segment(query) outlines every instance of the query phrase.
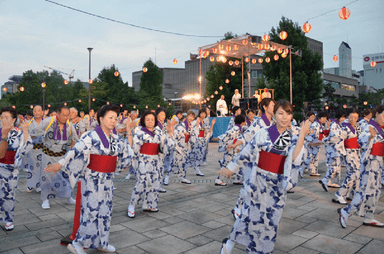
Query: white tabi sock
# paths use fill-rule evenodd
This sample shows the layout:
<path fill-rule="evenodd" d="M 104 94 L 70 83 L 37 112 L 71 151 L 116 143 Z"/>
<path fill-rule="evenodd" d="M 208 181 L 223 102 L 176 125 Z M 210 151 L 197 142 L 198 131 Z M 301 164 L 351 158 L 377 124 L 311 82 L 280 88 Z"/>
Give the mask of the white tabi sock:
<path fill-rule="evenodd" d="M 226 250 L 224 252 L 224 248 L 223 251 L 220 253 L 223 254 L 230 254 L 232 251 L 235 245 L 235 242 L 228 239 L 225 245 L 226 246 Z"/>

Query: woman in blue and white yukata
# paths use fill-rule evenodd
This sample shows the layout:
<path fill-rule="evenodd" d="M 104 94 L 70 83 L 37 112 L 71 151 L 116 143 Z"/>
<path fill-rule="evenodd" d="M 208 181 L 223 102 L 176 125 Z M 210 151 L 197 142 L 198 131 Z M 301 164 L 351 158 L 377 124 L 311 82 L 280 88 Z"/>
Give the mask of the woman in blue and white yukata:
<path fill-rule="evenodd" d="M 167 189 L 162 188 L 163 179 L 164 175 L 164 171 L 169 168 L 171 151 L 175 150 L 174 149 L 175 143 L 173 139 L 169 136 L 166 129 L 168 125 L 172 124 L 169 120 L 165 122 L 166 117 L 166 113 L 164 108 L 163 107 L 159 107 L 156 111 L 156 115 L 158 123 L 158 127 L 160 128 L 162 133 L 161 135 L 162 139 L 161 143 L 168 148 L 164 148 L 169 152 L 167 153 L 160 153 L 159 156 L 160 178 L 160 185 L 159 192 L 161 193 L 165 193 Z M 175 121 L 174 124 L 176 123 Z"/>
<path fill-rule="evenodd" d="M 117 115 L 119 111 L 119 107 L 111 105 L 106 105 L 101 108 L 98 114 L 97 120 L 99 124 L 93 131 L 86 132 L 70 151 L 59 162 L 47 166 L 45 172 L 57 172 L 61 170 L 69 176 L 71 186 L 74 187 L 79 179 L 82 181 L 81 195 L 81 209 L 80 226 L 74 240 L 68 245 L 68 249 L 73 253 L 86 253 L 83 248 L 90 248 L 108 252 L 114 252 L 115 248 L 109 244 L 109 237 L 113 206 L 113 184 L 115 171 L 121 172 L 129 166 L 132 160 L 133 152 L 130 145 L 132 138 L 129 127 L 127 128 L 128 140 L 111 133 L 117 122 Z"/>
<path fill-rule="evenodd" d="M 232 110 L 233 112 L 233 116 L 231 118 L 226 131 L 230 130 L 235 124 L 234 120 L 236 116 L 241 114 L 241 108 L 238 106 L 234 106 Z"/>
<path fill-rule="evenodd" d="M 211 128 L 206 136 L 203 122 L 206 117 L 206 113 L 204 109 L 200 109 L 198 116 L 195 121 L 191 122 L 192 128 L 196 129 L 196 131 L 192 131 L 191 142 L 190 150 L 188 155 L 189 163 L 195 170 L 197 176 L 204 176 L 204 174 L 200 171 L 200 167 L 203 161 L 205 150 L 205 145 L 208 140 L 212 134 L 212 132 L 216 119 L 213 118 Z"/>
<path fill-rule="evenodd" d="M 381 191 L 381 178 L 383 166 L 384 143 L 384 136 L 383 132 L 384 122 L 384 106 L 380 106 L 376 109 L 375 116 L 375 120 L 370 120 L 369 124 L 366 124 L 358 138 L 358 142 L 361 148 L 361 153 L 360 182 L 359 189 L 355 194 L 350 204 L 346 208 L 338 209 L 340 225 L 345 229 L 349 216 L 357 212 L 359 216 L 364 217 L 363 224 L 364 225 L 376 227 L 384 227 L 384 223 L 378 221 L 374 219 L 374 213 L 380 197 Z"/>
<path fill-rule="evenodd" d="M 162 151 L 165 155 L 174 147 L 166 145 L 162 136 L 162 130 L 159 128 L 157 119 L 155 113 L 150 111 L 146 111 L 141 118 L 140 122 L 141 124 L 141 128 L 135 135 L 133 139 L 133 147 L 134 153 L 137 158 L 134 162 L 138 162 L 138 166 L 134 166 L 136 169 L 136 184 L 133 190 L 127 212 L 127 216 L 131 218 L 135 218 L 135 206 L 139 204 L 142 200 L 142 207 L 145 212 L 158 212 L 158 201 L 161 177 L 161 165 L 159 153 Z M 167 136 L 165 140 L 172 139 L 173 135 L 172 124 L 167 127 Z"/>
<path fill-rule="evenodd" d="M 320 112 L 317 117 L 318 117 L 311 125 L 311 132 L 310 134 L 306 136 L 307 146 L 308 152 L 306 160 L 305 158 L 305 163 L 304 168 L 308 168 L 309 167 L 310 172 L 310 176 L 321 176 L 318 172 L 319 155 L 319 151 L 322 143 L 321 142 L 324 135 L 323 132 L 324 131 L 323 124 L 327 121 L 328 117 L 327 113 L 325 112 Z"/>
<path fill-rule="evenodd" d="M 338 176 L 338 180 L 340 183 L 341 171 L 341 156 L 345 156 L 344 141 L 341 134 L 341 124 L 346 118 L 346 114 L 340 111 L 336 113 L 336 119 L 330 118 L 330 131 L 328 137 L 324 138 L 322 142 L 324 143 L 325 147 L 326 157 L 326 161 L 327 169 L 325 177 L 319 181 L 325 191 L 328 191 L 328 187 L 335 188 L 341 187 L 337 183 L 332 183 L 332 179 Z"/>
<path fill-rule="evenodd" d="M 31 137 L 44 135 L 43 145 L 42 168 L 44 169 L 47 165 L 55 163 L 62 159 L 67 152 L 68 147 L 71 147 L 79 140 L 74 126 L 69 121 L 69 109 L 63 105 L 57 108 L 57 115 L 46 119 L 30 132 Z M 42 171 L 41 180 L 41 189 L 42 209 L 50 209 L 50 204 L 49 199 L 65 199 L 68 204 L 75 205 L 75 200 L 72 198 L 73 190 L 69 181 L 68 176 L 64 171 L 60 172 L 57 174 L 50 174 Z"/>
<path fill-rule="evenodd" d="M 218 152 L 224 152 L 223 157 L 219 162 L 220 162 L 221 169 L 227 168 L 228 164 L 232 161 L 233 157 L 240 151 L 240 147 L 228 150 L 226 149 L 229 144 L 234 144 L 241 135 L 243 126 L 246 124 L 244 115 L 237 115 L 234 120 L 235 124 L 232 128 L 225 133 L 223 138 L 220 140 L 219 145 Z M 232 184 L 238 185 L 242 185 L 243 175 L 242 171 L 239 171 L 236 175 L 236 180 Z M 220 186 L 225 186 L 228 184 L 222 180 L 219 174 L 215 181 L 215 185 Z"/>
<path fill-rule="evenodd" d="M 85 132 L 85 125 L 84 123 L 78 115 L 78 110 L 74 107 L 73 107 L 69 109 L 70 113 L 69 116 L 69 120 L 74 127 L 74 128 L 79 139 L 80 139 L 81 135 Z"/>
<path fill-rule="evenodd" d="M 173 157 L 170 171 L 168 171 L 164 179 L 164 184 L 167 185 L 169 184 L 169 178 L 171 174 L 178 175 L 181 179 L 181 183 L 187 184 L 191 184 L 190 180 L 186 179 L 187 171 L 186 159 L 188 152 L 189 147 L 189 143 L 192 142 L 191 136 L 193 131 L 196 131 L 196 128 L 192 128 L 191 123 L 195 120 L 196 114 L 192 111 L 188 111 L 186 119 L 184 121 L 177 125 L 174 131 L 174 135 L 175 147 L 173 151 Z"/>
<path fill-rule="evenodd" d="M 15 123 L 17 118 L 17 111 L 11 107 L 4 107 L 0 110 L 1 120 L 1 127 L 0 131 L 1 135 L 0 148 L 0 213 L 0 222 L 5 222 L 5 231 L 11 231 L 14 227 L 13 221 L 15 205 L 15 190 L 17 186 L 19 175 L 19 170 L 22 165 L 22 159 L 33 147 L 31 138 L 28 133 L 28 123 L 25 121 L 22 122 L 20 128 L 15 127 Z"/>
<path fill-rule="evenodd" d="M 255 117 L 256 112 L 254 111 L 256 110 L 251 109 L 247 109 L 246 114 L 245 121 L 246 121 L 244 126 L 242 128 L 244 133 L 249 127 L 250 127 Z"/>
<path fill-rule="evenodd" d="M 292 189 L 297 183 L 299 165 L 304 158 L 304 152 L 303 145 L 305 136 L 309 130 L 310 123 L 307 121 L 301 129 L 299 136 L 293 134 L 289 131 L 293 110 L 292 104 L 285 100 L 281 100 L 276 103 L 274 109 L 276 124 L 270 127 L 261 129 L 244 148 L 240 152 L 229 165 L 227 169 L 220 170 L 222 174 L 228 177 L 237 172 L 242 167 L 252 162 L 252 170 L 250 175 L 244 183 L 244 188 L 246 191 L 245 201 L 240 215 L 236 220 L 228 239 L 223 240 L 222 245 L 221 254 L 230 254 L 236 243 L 246 246 L 247 253 L 273 253 L 275 245 L 279 222 L 281 218 L 284 208 L 287 190 Z"/>
<path fill-rule="evenodd" d="M 209 134 L 210 126 L 211 128 L 210 122 L 211 112 L 209 108 L 205 108 L 206 116 L 203 121 L 203 127 L 205 130 L 205 136 L 208 136 Z M 207 161 L 208 149 L 209 139 L 206 139 L 205 146 L 205 153 L 204 151 L 203 161 L 202 165 L 206 165 L 208 164 Z"/>
<path fill-rule="evenodd" d="M 347 203 L 345 198 L 350 199 L 349 196 L 350 194 L 353 198 L 354 193 L 358 190 L 359 186 L 360 178 L 360 147 L 358 141 L 358 137 L 361 131 L 357 125 L 357 121 L 359 116 L 358 111 L 352 110 L 348 116 L 348 122 L 346 121 L 342 124 L 341 133 L 341 139 L 344 141 L 346 169 L 346 176 L 339 189 L 335 194 L 336 199 L 332 199 L 333 202 L 345 205 Z"/>
<path fill-rule="evenodd" d="M 240 145 L 244 146 L 250 142 L 256 134 L 259 131 L 263 128 L 271 126 L 273 121 L 275 101 L 270 98 L 264 98 L 259 104 L 262 113 L 261 117 L 256 117 L 252 124 L 248 128 L 237 141 L 235 144 L 231 144 L 227 146 L 227 150 L 234 149 Z M 240 215 L 244 201 L 245 195 L 245 190 L 243 185 L 240 191 L 235 208 L 231 211 L 235 219 Z M 243 177 L 244 181 L 247 181 L 249 175 L 252 169 L 251 165 L 242 169 L 243 173 Z"/>

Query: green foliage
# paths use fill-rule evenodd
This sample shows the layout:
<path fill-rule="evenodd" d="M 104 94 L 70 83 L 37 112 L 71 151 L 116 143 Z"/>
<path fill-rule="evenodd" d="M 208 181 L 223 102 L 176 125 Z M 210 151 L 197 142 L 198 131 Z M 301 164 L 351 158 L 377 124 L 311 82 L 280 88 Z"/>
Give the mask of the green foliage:
<path fill-rule="evenodd" d="M 333 102 L 335 99 L 334 91 L 335 93 L 336 89 L 333 87 L 332 86 L 330 82 L 328 82 L 323 85 L 323 87 L 324 91 L 323 96 L 327 101 L 329 103 Z"/>
<path fill-rule="evenodd" d="M 293 117 L 298 123 L 303 121 L 304 117 L 302 113 L 296 112 L 293 114 Z"/>
<path fill-rule="evenodd" d="M 293 23 L 293 21 L 283 17 L 282 18 L 277 28 L 272 27 L 271 32 L 269 35 L 271 41 L 286 45 L 292 45 L 293 49 L 292 50 L 293 53 L 300 49 L 302 50 L 302 57 L 292 54 L 292 85 L 293 103 L 296 107 L 296 109 L 302 108 L 304 101 L 311 102 L 321 97 L 322 86 L 323 82 L 319 72 L 322 68 L 322 61 L 321 57 L 318 53 L 314 54 L 307 48 L 307 41 L 304 33 L 298 23 Z M 289 55 L 285 58 L 280 57 L 278 61 L 275 61 L 273 57 L 278 53 L 276 51 L 265 53 L 271 59 L 270 63 L 263 62 L 263 74 L 266 78 L 269 84 L 269 87 L 275 89 L 275 99 L 290 99 L 290 66 Z M 283 41 L 280 39 L 279 34 L 282 31 L 286 31 L 288 35 L 287 39 Z"/>
<path fill-rule="evenodd" d="M 96 98 L 100 99 L 105 100 L 107 96 L 109 89 L 108 91 L 109 84 L 105 82 L 98 82 L 96 81 L 91 84 L 91 100 L 93 99 L 92 98 Z M 88 108 L 89 102 L 88 98 L 89 96 L 89 90 L 84 88 L 82 88 L 79 93 L 78 97 L 82 98 L 86 97 L 85 98 L 84 100 L 83 98 L 81 103 L 76 103 L 78 104 L 74 106 L 80 111 L 82 111 L 89 112 Z M 98 110 L 101 106 L 105 105 L 105 102 L 98 100 L 94 101 L 96 102 L 91 101 L 91 108 L 94 109 Z"/>

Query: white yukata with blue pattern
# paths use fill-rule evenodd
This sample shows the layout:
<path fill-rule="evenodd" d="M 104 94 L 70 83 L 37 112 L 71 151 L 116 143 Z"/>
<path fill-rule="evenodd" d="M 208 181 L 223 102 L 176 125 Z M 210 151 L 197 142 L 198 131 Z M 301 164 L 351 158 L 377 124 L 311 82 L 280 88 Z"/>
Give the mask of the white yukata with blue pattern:
<path fill-rule="evenodd" d="M 350 195 L 353 197 L 354 193 L 358 190 L 359 186 L 360 178 L 360 149 L 345 149 L 346 174 L 346 178 L 345 178 L 336 194 L 337 195 L 342 197 L 346 197 Z M 360 132 L 358 128 L 354 128 L 348 123 L 343 123 L 341 130 L 341 138 L 344 140 L 351 138 L 355 138 L 359 136 Z"/>
<path fill-rule="evenodd" d="M 311 174 L 317 174 L 318 172 L 319 155 L 319 151 L 321 146 L 316 147 L 312 146 L 308 146 L 308 153 L 304 163 L 304 168 L 309 168 Z M 311 124 L 310 129 L 314 132 L 312 133 L 307 135 L 306 138 L 307 143 L 310 142 L 314 143 L 318 142 L 320 133 L 320 132 L 324 131 L 322 126 L 318 120 L 316 120 Z"/>
<path fill-rule="evenodd" d="M 33 148 L 28 154 L 29 163 L 29 171 L 27 177 L 27 187 L 30 189 L 36 188 L 40 188 L 40 181 L 42 172 L 42 158 L 43 154 L 42 153 L 42 149 L 37 149 Z M 43 143 L 44 136 L 43 135 L 41 136 L 37 136 L 33 138 L 32 137 L 32 141 L 33 145 L 42 145 Z M 29 134 L 31 134 L 33 129 L 37 127 L 38 125 L 34 117 L 28 126 Z M 44 121 L 42 120 L 41 120 L 40 124 Z"/>
<path fill-rule="evenodd" d="M 209 132 L 211 127 L 210 122 L 210 118 L 207 116 L 208 117 L 204 118 L 203 123 L 203 127 L 205 131 L 205 136 L 208 136 L 209 134 Z M 209 139 L 207 139 L 205 143 L 205 147 L 203 159 L 203 163 L 206 163 L 207 161 L 208 149 Z"/>
<path fill-rule="evenodd" d="M 166 128 L 167 127 L 167 123 L 162 123 L 158 120 L 158 126 L 161 130 L 161 136 L 162 138 L 161 143 L 163 147 L 163 153 L 160 153 L 159 156 L 160 176 L 160 187 L 158 188 L 161 188 L 165 171 L 169 168 L 171 151 L 173 151 L 175 146 L 175 141 L 174 143 L 173 137 L 170 137 Z M 168 146 L 165 149 L 164 148 L 164 146 Z M 167 153 L 164 152 L 164 150 L 167 151 Z"/>
<path fill-rule="evenodd" d="M 360 161 L 361 165 L 360 170 L 360 182 L 359 189 L 355 194 L 350 204 L 346 207 L 342 209 L 343 214 L 346 214 L 345 219 L 347 220 L 349 216 L 355 213 L 358 215 L 367 219 L 374 219 L 374 213 L 380 197 L 381 191 L 381 178 L 383 166 L 383 156 L 377 156 L 370 154 L 373 145 L 379 142 L 384 142 L 384 135 L 382 130 L 374 120 L 371 120 L 364 128 L 358 138 L 358 142 L 361 148 L 361 154 Z M 376 128 L 377 134 L 369 141 L 370 134 L 369 127 Z"/>
<path fill-rule="evenodd" d="M 43 142 L 45 147 L 54 152 L 58 153 L 63 151 L 67 151 L 67 148 L 71 146 L 72 141 L 77 141 L 79 140 L 74 127 L 71 123 L 70 128 L 66 122 L 65 129 L 61 133 L 58 125 L 56 130 L 57 120 L 53 121 L 51 126 L 46 130 L 51 121 L 51 117 L 45 119 L 36 127 L 31 132 L 30 136 L 44 136 Z M 68 198 L 72 197 L 73 191 L 69 181 L 68 176 L 64 171 L 60 171 L 55 174 L 51 173 L 47 173 L 42 170 L 40 183 L 41 185 L 41 199 L 43 201 L 55 198 Z M 42 152 L 42 169 L 46 168 L 46 166 L 57 162 L 65 156 L 56 157 L 50 156 Z"/>
<path fill-rule="evenodd" d="M 200 126 L 196 127 L 196 120 L 195 120 L 191 123 L 192 129 L 191 136 L 191 140 L 190 144 L 191 144 L 188 156 L 188 164 L 196 170 L 197 174 L 200 169 L 200 167 L 203 161 L 205 150 L 205 145 L 212 133 L 208 133 L 208 135 L 205 135 L 205 131 L 204 126 L 202 122 L 200 122 Z M 200 130 L 204 130 L 204 137 L 199 137 L 199 134 Z"/>
<path fill-rule="evenodd" d="M 81 220 L 75 241 L 85 248 L 92 248 L 94 249 L 99 247 L 106 248 L 109 243 L 110 226 L 112 215 L 112 207 L 114 172 L 110 173 L 97 172 L 92 170 L 87 167 L 90 161 L 90 154 L 117 156 L 117 161 L 116 172 L 120 172 L 129 166 L 132 161 L 133 152 L 127 140 L 119 137 L 112 132 L 108 138 L 100 127 L 95 127 L 101 129 L 100 136 L 96 131 L 86 132 L 76 144 L 59 163 L 63 166 L 62 171 L 68 175 L 72 189 L 80 178 L 82 183 L 81 190 Z M 102 138 L 105 140 L 103 143 Z"/>
<path fill-rule="evenodd" d="M 16 151 L 15 160 L 15 164 L 6 164 L 0 163 L 0 222 L 13 222 L 15 203 L 15 190 L 17 186 L 19 175 L 19 169 L 22 165 L 22 160 L 33 147 L 31 137 L 29 136 L 26 143 L 24 143 L 24 133 L 16 127 L 8 133 L 8 151 Z"/>
<path fill-rule="evenodd" d="M 140 149 L 144 143 L 162 144 L 162 130 L 157 126 L 152 133 L 144 127 L 143 127 L 137 132 L 133 138 L 133 146 L 134 154 L 137 160 L 134 160 L 136 171 L 136 183 L 131 196 L 130 205 L 138 205 L 142 200 L 142 209 L 156 209 L 158 206 L 158 200 L 161 176 L 161 164 L 159 155 L 149 155 L 140 153 Z M 164 143 L 163 149 L 163 153 L 167 154 L 169 146 Z M 168 137 L 164 140 L 167 141 Z"/>
<path fill-rule="evenodd" d="M 341 171 L 341 156 L 345 156 L 344 141 L 341 134 L 341 127 L 338 121 L 334 119 L 329 119 L 331 120 L 330 129 L 329 135 L 323 139 L 324 147 L 325 145 L 326 161 L 327 169 L 325 177 L 322 180 L 326 186 L 330 180 L 338 176 L 338 180 L 340 183 Z"/>
<path fill-rule="evenodd" d="M 242 168 L 251 166 L 252 168 L 250 175 L 244 183 L 245 199 L 240 216 L 236 220 L 229 237 L 229 239 L 247 247 L 247 253 L 272 253 L 275 245 L 278 227 L 284 208 L 287 190 L 294 188 L 297 183 L 298 173 L 299 166 L 304 158 L 305 153 L 305 149 L 302 148 L 295 161 L 293 161 L 293 153 L 297 142 L 298 136 L 292 136 L 291 131 L 287 130 L 280 134 L 274 142 L 272 142 L 268 129 L 272 128 L 276 128 L 274 124 L 273 126 L 259 130 L 253 138 L 240 152 L 229 165 L 228 169 L 235 173 Z M 259 155 L 261 150 L 268 152 L 274 152 L 287 157 L 284 166 L 284 174 L 273 173 L 262 169 L 258 167 Z"/>

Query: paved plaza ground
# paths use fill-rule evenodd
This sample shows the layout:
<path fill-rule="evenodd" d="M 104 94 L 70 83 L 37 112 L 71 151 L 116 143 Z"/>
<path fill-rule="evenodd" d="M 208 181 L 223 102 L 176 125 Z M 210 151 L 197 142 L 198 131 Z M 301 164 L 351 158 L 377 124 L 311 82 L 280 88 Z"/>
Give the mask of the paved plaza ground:
<path fill-rule="evenodd" d="M 113 215 L 109 243 L 116 247 L 118 253 L 145 254 L 143 253 L 168 254 L 184 253 L 189 254 L 202 254 L 219 253 L 222 239 L 230 233 L 234 220 L 230 211 L 235 205 L 240 188 L 228 180 L 228 186 L 224 187 L 213 185 L 219 169 L 218 160 L 220 156 L 217 152 L 218 145 L 210 142 L 209 149 L 208 165 L 201 167 L 205 177 L 195 176 L 195 172 L 190 168 L 187 178 L 193 181 L 191 185 L 181 184 L 178 178 L 172 177 L 166 193 L 160 193 L 158 213 L 146 213 L 141 211 L 140 207 L 136 207 L 136 218 L 132 219 L 126 216 L 127 207 L 135 183 L 135 179 L 125 180 L 126 172 L 116 177 L 115 183 Z M 319 178 L 305 174 L 304 179 L 300 179 L 294 194 L 289 194 L 280 225 L 274 253 L 310 254 L 321 253 L 384 253 L 384 229 L 362 226 L 362 218 L 355 216 L 350 217 L 346 230 L 340 227 L 336 210 L 341 206 L 331 202 L 337 189 L 331 189 L 327 194 L 318 183 Z M 51 201 L 51 209 L 45 211 L 41 207 L 40 194 L 26 192 L 26 172 L 21 172 L 16 196 L 17 200 L 14 219 L 15 229 L 9 233 L 0 228 L 0 253 L 28 254 L 59 253 L 70 253 L 65 246 L 59 244 L 62 237 L 72 233 L 74 206 L 65 204 L 62 200 Z M 381 198 L 376 211 L 376 218 L 384 222 L 384 199 Z M 319 170 L 323 177 L 326 169 L 324 161 L 324 149 L 320 157 Z M 245 253 L 245 247 L 236 244 L 233 254 Z M 102 253 L 95 250 L 87 250 L 86 253 Z M 346 168 L 342 168 L 343 176 Z"/>

